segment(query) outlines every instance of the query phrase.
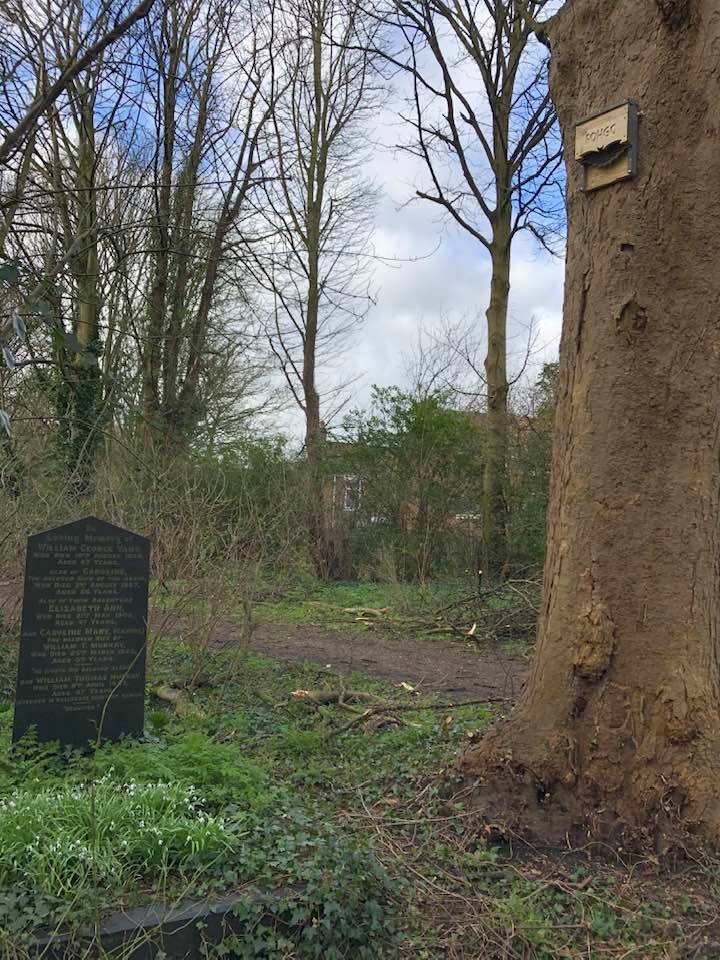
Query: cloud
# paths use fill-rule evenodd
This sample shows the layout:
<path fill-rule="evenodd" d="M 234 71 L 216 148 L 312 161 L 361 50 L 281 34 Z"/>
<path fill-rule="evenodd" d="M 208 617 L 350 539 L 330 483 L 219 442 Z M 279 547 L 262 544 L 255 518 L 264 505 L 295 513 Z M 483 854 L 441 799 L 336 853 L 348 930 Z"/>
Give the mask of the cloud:
<path fill-rule="evenodd" d="M 371 173 L 384 192 L 376 214 L 373 242 L 377 258 L 373 275 L 378 304 L 370 312 L 343 369 L 362 378 L 355 387 L 355 406 L 367 404 L 371 384 L 389 385 L 407 383 L 406 356 L 415 347 L 420 331 L 439 331 L 444 324 L 461 320 L 476 321 L 482 337 L 489 294 L 491 269 L 487 250 L 476 240 L 445 217 L 433 204 L 414 198 L 415 186 L 425 174 L 420 161 L 404 152 L 385 148 L 374 160 Z M 529 234 L 520 234 L 515 240 L 512 259 L 508 350 L 511 355 L 525 355 L 530 321 L 535 326 L 533 367 L 557 355 L 561 325 L 564 264 L 543 251 Z M 388 136 L 387 116 L 383 132 L 387 142 L 396 142 L 405 131 L 395 119 L 395 140 Z"/>

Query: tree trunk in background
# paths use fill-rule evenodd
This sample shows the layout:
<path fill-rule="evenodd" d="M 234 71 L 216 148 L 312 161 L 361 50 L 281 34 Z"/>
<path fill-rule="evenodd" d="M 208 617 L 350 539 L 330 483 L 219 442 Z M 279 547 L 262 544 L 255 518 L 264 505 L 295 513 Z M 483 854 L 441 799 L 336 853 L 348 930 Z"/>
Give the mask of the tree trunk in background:
<path fill-rule="evenodd" d="M 320 403 L 316 382 L 317 340 L 320 309 L 320 252 L 322 236 L 322 220 L 329 146 L 326 139 L 323 123 L 325 113 L 323 79 L 322 11 L 313 5 L 312 37 L 312 93 L 314 104 L 313 124 L 308 162 L 306 216 L 307 276 L 308 280 L 305 329 L 303 347 L 302 381 L 305 421 L 305 440 L 307 463 L 306 511 L 307 515 L 309 553 L 317 576 L 323 579 L 331 578 L 322 475 L 320 463 L 321 434 Z"/>
<path fill-rule="evenodd" d="M 94 119 L 94 94 L 88 87 L 83 89 L 83 103 L 78 156 L 78 236 L 88 235 L 76 263 L 77 306 L 74 332 L 85 353 L 75 357 L 75 413 L 73 453 L 76 482 L 81 493 L 86 491 L 91 479 L 95 454 L 101 437 L 102 395 L 102 384 L 99 367 L 88 362 L 88 354 L 100 355 L 100 342 L 98 286 L 99 274 L 97 220 L 97 200 L 95 190 L 95 177 L 97 160 Z"/>
<path fill-rule="evenodd" d="M 487 353 L 485 364 L 487 395 L 487 429 L 484 453 L 482 511 L 484 555 L 483 566 L 491 575 L 497 575 L 506 559 L 507 549 L 507 503 L 506 498 L 508 434 L 507 406 L 508 394 L 507 369 L 507 319 L 510 283 L 511 223 L 511 209 L 508 195 L 494 227 L 491 248 L 492 267 L 490 301 L 486 314 L 487 330 Z"/>
<path fill-rule="evenodd" d="M 303 379 L 305 390 L 305 443 L 307 462 L 306 491 L 306 509 L 309 553 L 316 575 L 323 579 L 328 579 L 331 573 L 328 567 L 326 524 L 322 475 L 320 462 L 321 430 L 319 415 L 319 398 L 306 368 Z"/>
<path fill-rule="evenodd" d="M 147 319 L 145 342 L 142 346 L 142 432 L 145 442 L 151 445 L 157 437 L 163 438 L 161 393 L 162 353 L 168 302 L 168 280 L 170 269 L 170 233 L 173 161 L 175 141 L 176 86 L 180 60 L 178 49 L 172 42 L 178 43 L 175 20 L 163 29 L 175 31 L 168 42 L 172 52 L 167 66 L 161 78 L 162 102 L 159 107 L 163 121 L 158 127 L 155 192 L 155 211 L 150 233 L 154 247 L 151 284 L 147 302 Z"/>
<path fill-rule="evenodd" d="M 537 651 L 526 689 L 511 718 L 465 752 L 463 770 L 485 780 L 488 803 L 504 796 L 526 822 L 561 833 L 574 823 L 606 836 L 624 825 L 654 834 L 662 847 L 672 826 L 682 821 L 712 841 L 720 841 L 720 615 L 720 331 L 719 327 L 720 145 L 720 17 L 716 0 L 570 0 L 549 27 L 553 54 L 551 85 L 564 133 L 568 182 L 569 232 L 563 329 L 544 590 Z M 574 123 L 626 99 L 637 99 L 641 114 L 638 178 L 583 195 L 580 170 L 573 158 Z"/>
<path fill-rule="evenodd" d="M 483 468 L 482 522 L 483 526 L 483 567 L 490 576 L 498 576 L 507 558 L 507 491 L 508 427 L 507 336 L 507 323 L 509 302 L 511 246 L 513 233 L 513 173 L 509 156 L 510 128 L 513 100 L 513 83 L 502 89 L 493 103 L 494 209 L 490 218 L 491 234 L 489 244 L 491 267 L 490 301 L 486 312 L 487 352 L 485 363 L 487 406 L 487 430 Z"/>
<path fill-rule="evenodd" d="M 99 320 L 100 311 L 98 283 L 99 276 L 96 177 L 98 161 L 95 136 L 95 96 L 92 77 L 87 77 L 72 88 L 75 99 L 74 130 L 76 145 L 66 131 L 62 133 L 61 141 L 74 159 L 71 167 L 73 178 L 67 193 L 57 201 L 64 206 L 65 242 L 68 248 L 78 247 L 69 258 L 68 264 L 73 280 L 73 304 L 72 331 L 81 350 L 59 348 L 60 379 L 55 391 L 56 410 L 59 418 L 59 439 L 65 461 L 77 494 L 82 495 L 88 491 L 93 476 L 95 455 L 102 435 L 101 426 L 103 399 L 103 386 L 99 366 L 91 362 L 90 357 L 99 355 L 101 346 Z M 62 183 L 60 168 L 56 159 L 56 182 Z M 74 219 L 67 201 L 74 207 Z"/>
<path fill-rule="evenodd" d="M 322 432 L 320 414 L 320 402 L 315 379 L 317 334 L 319 315 L 319 279 L 318 258 L 320 235 L 321 198 L 313 198 L 311 193 L 308 205 L 308 292 L 302 378 L 305 420 L 305 444 L 307 460 L 306 503 L 309 551 L 316 575 L 324 580 L 333 576 L 327 533 L 327 523 L 321 463 Z"/>

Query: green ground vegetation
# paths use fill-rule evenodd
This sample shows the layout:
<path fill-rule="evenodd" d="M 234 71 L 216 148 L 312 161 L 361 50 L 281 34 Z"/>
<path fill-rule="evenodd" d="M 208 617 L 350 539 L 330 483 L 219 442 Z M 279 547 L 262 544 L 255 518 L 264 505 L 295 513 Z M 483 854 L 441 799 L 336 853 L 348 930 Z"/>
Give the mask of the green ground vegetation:
<path fill-rule="evenodd" d="M 253 614 L 256 624 L 271 623 L 316 626 L 359 632 L 369 629 L 383 631 L 392 636 L 412 636 L 425 641 L 454 639 L 471 644 L 500 642 L 505 652 L 527 657 L 532 648 L 540 585 L 538 581 L 510 581 L 482 587 L 479 593 L 477 578 L 435 580 L 427 583 L 399 582 L 391 583 L 358 581 L 329 583 L 316 580 L 300 581 L 259 594 Z"/>
<path fill-rule="evenodd" d="M 13 656 L 4 657 L 0 727 L 0 927 L 5 950 L 21 957 L 32 929 L 91 926 L 120 905 L 247 893 L 239 909 L 247 931 L 222 946 L 221 954 L 241 958 L 532 958 L 720 958 L 716 911 L 719 889 L 711 865 L 690 864 L 668 881 L 657 864 L 611 861 L 598 850 L 541 851 L 483 821 L 472 807 L 473 785 L 459 781 L 453 763 L 465 742 L 492 722 L 496 705 L 449 706 L 359 674 L 343 678 L 319 664 L 279 665 L 238 644 L 211 648 L 204 652 L 202 676 L 187 646 L 167 638 L 155 640 L 149 671 L 146 734 L 142 741 L 105 745 L 91 755 L 70 754 L 30 738 L 11 748 Z M 391 598 L 377 586 L 348 584 L 336 586 L 330 608 L 384 603 Z M 313 616 L 312 598 L 288 597 L 267 606 L 272 616 Z M 169 689 L 179 693 L 173 703 L 155 695 Z M 310 700 L 302 691 L 329 694 Z M 190 675 L 196 679 L 192 690 L 183 687 Z"/>

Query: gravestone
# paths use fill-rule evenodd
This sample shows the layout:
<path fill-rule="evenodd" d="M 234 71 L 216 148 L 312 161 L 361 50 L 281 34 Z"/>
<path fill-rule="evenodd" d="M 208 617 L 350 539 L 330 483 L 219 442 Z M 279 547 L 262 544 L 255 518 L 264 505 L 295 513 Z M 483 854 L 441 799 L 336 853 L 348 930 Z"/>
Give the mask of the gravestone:
<path fill-rule="evenodd" d="M 142 735 L 144 724 L 144 698 L 150 544 L 146 538 L 92 517 L 34 535 L 28 539 L 13 734 L 13 742 L 34 725 L 39 741 L 58 740 L 65 745 L 84 748 L 90 742 Z"/>

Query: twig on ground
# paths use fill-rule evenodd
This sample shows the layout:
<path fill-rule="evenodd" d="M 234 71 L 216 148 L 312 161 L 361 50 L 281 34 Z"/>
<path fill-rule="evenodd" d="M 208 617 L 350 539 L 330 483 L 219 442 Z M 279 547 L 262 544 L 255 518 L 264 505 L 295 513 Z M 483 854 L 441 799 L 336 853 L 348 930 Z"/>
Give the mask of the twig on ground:
<path fill-rule="evenodd" d="M 479 699 L 449 703 L 400 703 L 396 701 L 384 699 L 376 695 L 363 691 L 321 691 L 297 690 L 292 692 L 291 696 L 294 700 L 307 702 L 314 705 L 324 705 L 337 704 L 343 706 L 348 705 L 352 702 L 362 702 L 375 704 L 370 709 L 372 713 L 384 710 L 391 711 L 456 710 L 463 707 L 493 703 L 507 703 L 511 702 L 510 698 L 492 696 Z"/>
<path fill-rule="evenodd" d="M 353 702 L 387 703 L 382 698 L 374 694 L 364 691 L 343 690 L 337 691 L 315 691 L 299 689 L 289 694 L 294 701 L 305 701 L 317 705 L 325 705 L 336 704 L 343 705 Z"/>

